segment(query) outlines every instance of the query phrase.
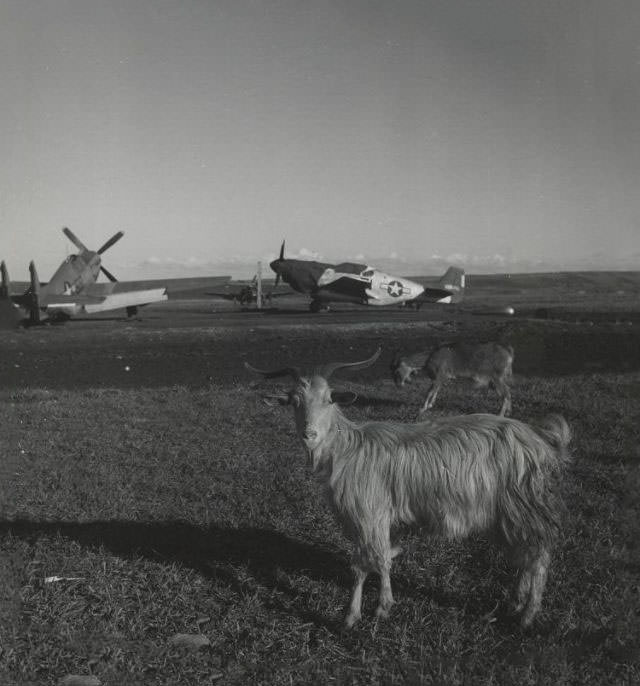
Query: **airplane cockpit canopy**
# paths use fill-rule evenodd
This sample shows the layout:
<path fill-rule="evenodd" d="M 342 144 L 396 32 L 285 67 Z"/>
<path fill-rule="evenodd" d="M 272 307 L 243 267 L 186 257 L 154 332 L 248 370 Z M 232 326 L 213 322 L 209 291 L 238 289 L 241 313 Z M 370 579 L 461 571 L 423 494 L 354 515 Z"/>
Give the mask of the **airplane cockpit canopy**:
<path fill-rule="evenodd" d="M 365 271 L 370 269 L 367 265 L 355 263 L 346 262 L 334 266 L 334 271 L 337 272 L 351 274 L 368 276 L 370 274 L 364 274 Z"/>

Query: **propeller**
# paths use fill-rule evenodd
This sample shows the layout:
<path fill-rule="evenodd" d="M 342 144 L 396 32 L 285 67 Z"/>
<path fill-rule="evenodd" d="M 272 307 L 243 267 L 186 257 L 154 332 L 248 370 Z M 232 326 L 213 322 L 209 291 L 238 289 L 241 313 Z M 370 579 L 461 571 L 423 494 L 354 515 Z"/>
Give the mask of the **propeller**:
<path fill-rule="evenodd" d="M 67 237 L 79 250 L 83 251 L 87 251 L 86 247 L 73 233 L 68 227 L 63 227 L 63 232 Z"/>
<path fill-rule="evenodd" d="M 31 261 L 29 265 L 31 287 L 29 293 L 31 302 L 29 308 L 30 320 L 32 324 L 40 323 L 42 319 L 40 308 L 40 284 L 39 279 L 34 261 Z"/>
<path fill-rule="evenodd" d="M 7 268 L 4 259 L 0 264 L 1 283 L 0 288 L 0 298 L 5 299 L 9 297 L 11 288 L 10 287 L 10 280 Z"/>
<path fill-rule="evenodd" d="M 112 282 L 117 282 L 117 280 L 104 266 L 100 266 L 100 271 Z"/>
<path fill-rule="evenodd" d="M 124 233 L 122 231 L 118 231 L 99 248 L 96 254 L 101 255 L 123 237 Z M 69 228 L 66 227 L 62 229 L 64 233 L 75 246 L 81 251 L 91 252 L 86 247 Z M 100 266 L 100 271 L 112 282 L 117 282 L 117 280 L 104 266 Z"/>
<path fill-rule="evenodd" d="M 101 255 L 123 237 L 124 233 L 121 231 L 119 231 L 115 234 L 102 245 L 97 252 L 98 255 Z M 100 271 L 112 282 L 118 282 L 114 275 L 110 272 L 101 264 Z"/>
<path fill-rule="evenodd" d="M 108 249 L 123 237 L 124 233 L 122 231 L 118 231 L 117 233 L 113 235 L 110 239 L 106 241 L 103 245 L 97 252 L 100 255 L 104 253 Z"/>
<path fill-rule="evenodd" d="M 283 239 L 280 250 L 279 259 L 271 263 L 271 267 L 273 268 L 273 265 L 278 263 L 284 261 L 285 244 L 285 240 Z M 276 277 L 273 289 L 275 290 L 278 286 L 281 278 L 281 274 L 280 271 L 273 270 L 276 271 Z"/>

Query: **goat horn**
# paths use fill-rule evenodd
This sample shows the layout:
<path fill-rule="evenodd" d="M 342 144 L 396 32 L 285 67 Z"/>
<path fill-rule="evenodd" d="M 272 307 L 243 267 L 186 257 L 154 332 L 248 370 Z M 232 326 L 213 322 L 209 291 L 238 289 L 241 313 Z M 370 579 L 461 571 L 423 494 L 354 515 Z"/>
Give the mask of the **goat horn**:
<path fill-rule="evenodd" d="M 285 367 L 274 370 L 262 370 L 252 366 L 247 361 L 243 364 L 248 370 L 261 375 L 268 379 L 271 378 L 276 378 L 286 376 L 290 376 L 297 380 L 300 378 L 300 371 L 298 367 Z"/>
<path fill-rule="evenodd" d="M 365 368 L 373 364 L 381 354 L 382 348 L 379 347 L 372 356 L 362 361 L 350 362 L 335 362 L 326 364 L 319 367 L 318 372 L 327 380 L 333 373 L 339 369 L 347 368 L 353 371 Z"/>

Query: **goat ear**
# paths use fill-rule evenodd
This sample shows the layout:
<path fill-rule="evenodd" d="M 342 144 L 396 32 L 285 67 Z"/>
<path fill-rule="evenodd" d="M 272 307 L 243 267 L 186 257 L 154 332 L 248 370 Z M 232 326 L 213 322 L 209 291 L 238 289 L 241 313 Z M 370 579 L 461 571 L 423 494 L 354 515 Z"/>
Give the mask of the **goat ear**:
<path fill-rule="evenodd" d="M 290 404 L 290 396 L 287 394 L 261 394 L 260 396 L 264 402 L 268 405 L 273 406 L 275 401 L 276 402 L 281 405 L 286 405 Z"/>
<path fill-rule="evenodd" d="M 358 397 L 357 393 L 349 391 L 331 391 L 331 401 L 340 405 L 347 406 L 352 404 Z"/>

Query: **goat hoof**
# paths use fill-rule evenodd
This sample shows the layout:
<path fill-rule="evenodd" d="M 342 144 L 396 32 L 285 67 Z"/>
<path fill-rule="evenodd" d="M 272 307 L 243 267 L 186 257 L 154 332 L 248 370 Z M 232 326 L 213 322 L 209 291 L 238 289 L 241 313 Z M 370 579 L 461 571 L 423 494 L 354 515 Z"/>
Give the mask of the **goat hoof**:
<path fill-rule="evenodd" d="M 375 615 L 377 618 L 384 619 L 388 618 L 388 617 L 390 613 L 391 606 L 385 607 L 381 605 L 379 605 L 375 611 Z"/>
<path fill-rule="evenodd" d="M 519 603 L 514 605 L 509 609 L 508 614 L 512 617 L 520 617 L 522 612 L 524 608 L 524 604 L 523 603 Z"/>
<path fill-rule="evenodd" d="M 520 625 L 523 630 L 529 629 L 533 622 L 535 615 L 529 611 L 525 611 L 520 617 Z"/>
<path fill-rule="evenodd" d="M 355 615 L 349 614 L 346 618 L 343 627 L 344 630 L 347 631 L 351 630 L 354 626 L 360 619 L 362 615 Z"/>

